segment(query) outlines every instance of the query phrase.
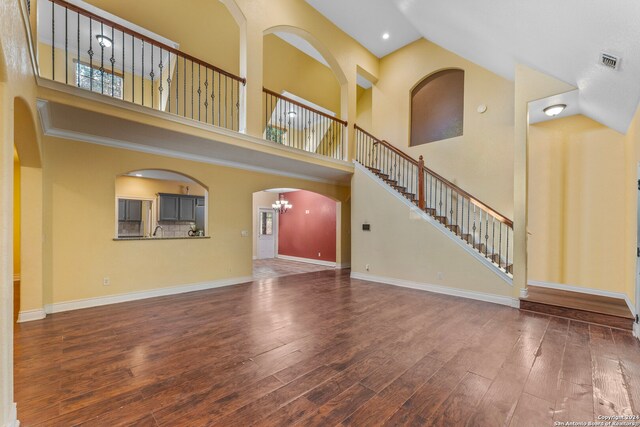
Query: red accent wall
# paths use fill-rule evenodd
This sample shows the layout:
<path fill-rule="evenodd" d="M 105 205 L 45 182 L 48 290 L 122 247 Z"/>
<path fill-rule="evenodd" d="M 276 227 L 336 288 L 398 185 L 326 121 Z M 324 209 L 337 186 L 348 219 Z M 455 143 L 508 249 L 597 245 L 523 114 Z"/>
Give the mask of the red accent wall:
<path fill-rule="evenodd" d="M 311 192 L 302 190 L 283 194 L 285 198 L 294 207 L 286 213 L 279 215 L 278 248 L 278 254 L 282 255 L 336 262 L 336 202 L 324 196 Z"/>

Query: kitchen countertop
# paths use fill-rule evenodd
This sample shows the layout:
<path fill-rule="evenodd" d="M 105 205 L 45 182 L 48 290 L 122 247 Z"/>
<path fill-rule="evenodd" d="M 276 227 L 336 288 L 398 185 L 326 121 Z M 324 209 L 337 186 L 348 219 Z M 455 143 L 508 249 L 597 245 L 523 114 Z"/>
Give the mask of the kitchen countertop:
<path fill-rule="evenodd" d="M 212 236 L 186 236 L 182 237 L 120 237 L 112 239 L 115 241 L 120 241 L 141 240 L 191 240 L 206 239 L 210 239 Z"/>

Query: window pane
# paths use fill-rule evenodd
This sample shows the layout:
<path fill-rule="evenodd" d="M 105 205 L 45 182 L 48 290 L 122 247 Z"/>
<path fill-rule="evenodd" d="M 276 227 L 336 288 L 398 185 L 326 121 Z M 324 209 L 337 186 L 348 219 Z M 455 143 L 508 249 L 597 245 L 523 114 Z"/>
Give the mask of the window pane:
<path fill-rule="evenodd" d="M 86 64 L 77 62 L 76 65 L 76 83 L 78 87 L 122 99 L 123 78 L 119 75 L 110 73 L 106 70 L 103 72 Z"/>
<path fill-rule="evenodd" d="M 273 212 L 262 211 L 260 215 L 260 235 L 273 235 Z"/>

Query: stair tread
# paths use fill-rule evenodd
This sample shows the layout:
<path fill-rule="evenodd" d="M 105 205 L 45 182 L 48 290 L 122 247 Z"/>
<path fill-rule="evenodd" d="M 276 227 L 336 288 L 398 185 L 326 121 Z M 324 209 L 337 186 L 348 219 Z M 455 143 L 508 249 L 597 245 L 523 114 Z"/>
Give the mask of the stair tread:
<path fill-rule="evenodd" d="M 520 300 L 561 307 L 574 309 L 634 320 L 634 318 L 627 305 L 623 299 L 587 294 L 582 293 L 541 287 L 532 285 L 528 286 L 528 297 Z"/>

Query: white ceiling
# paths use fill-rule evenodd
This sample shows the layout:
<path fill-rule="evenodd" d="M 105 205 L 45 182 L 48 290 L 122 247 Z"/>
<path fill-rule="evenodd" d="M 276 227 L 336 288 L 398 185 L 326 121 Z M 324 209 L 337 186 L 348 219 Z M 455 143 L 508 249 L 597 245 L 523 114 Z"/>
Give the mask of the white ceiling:
<path fill-rule="evenodd" d="M 375 55 L 380 58 L 420 38 L 420 34 L 413 26 L 409 25 L 404 17 L 394 5 L 392 1 L 386 0 L 306 0 L 309 4 Z M 382 40 L 382 34 L 388 32 L 390 36 L 388 40 Z"/>
<path fill-rule="evenodd" d="M 640 73 L 640 3 L 636 0 L 621 0 L 614 2 L 602 0 L 546 0 L 530 1 L 496 0 L 482 2 L 475 0 L 351 0 L 346 2 L 337 0 L 305 0 L 377 56 L 384 56 L 421 36 L 506 78 L 514 80 L 515 64 L 524 64 L 575 86 L 579 91 L 579 108 L 581 113 L 621 132 L 626 132 L 640 99 L 640 85 L 637 80 Z M 613 71 L 598 64 L 599 53 L 603 51 L 622 56 L 621 70 Z M 391 36 L 387 41 L 382 40 L 381 34 L 387 30 Z"/>

